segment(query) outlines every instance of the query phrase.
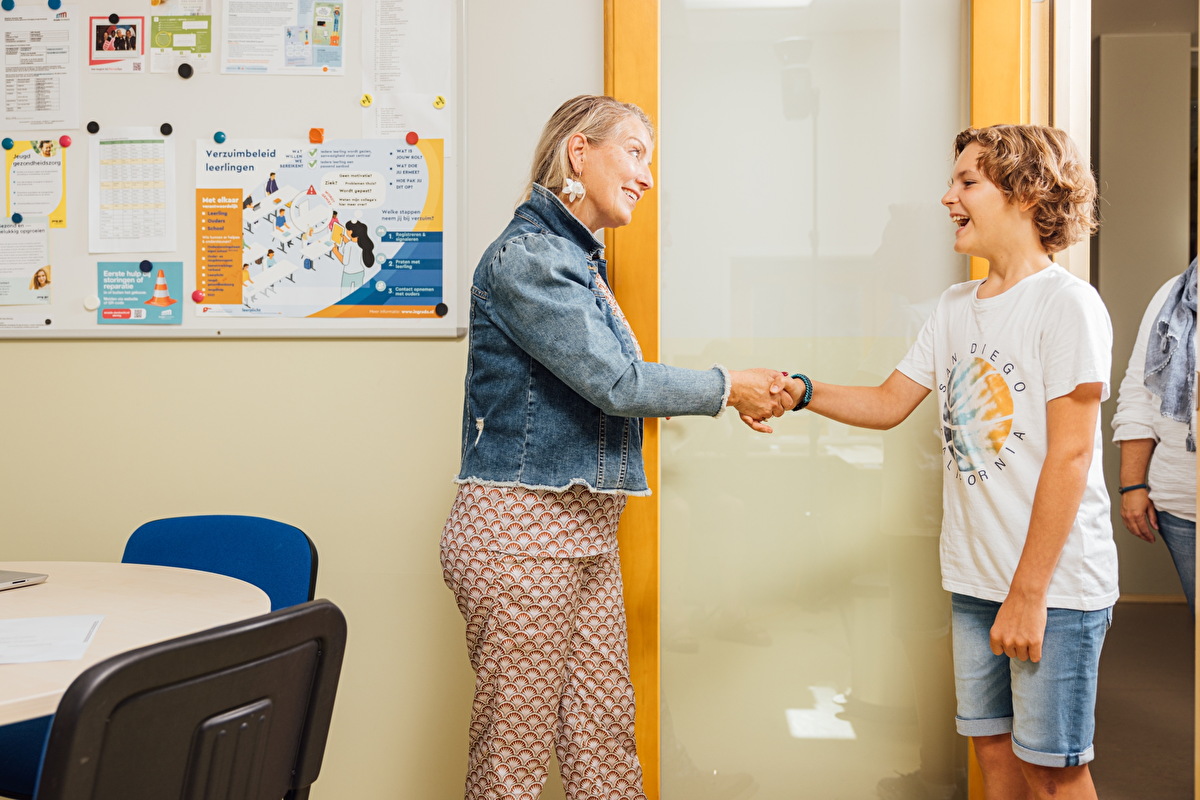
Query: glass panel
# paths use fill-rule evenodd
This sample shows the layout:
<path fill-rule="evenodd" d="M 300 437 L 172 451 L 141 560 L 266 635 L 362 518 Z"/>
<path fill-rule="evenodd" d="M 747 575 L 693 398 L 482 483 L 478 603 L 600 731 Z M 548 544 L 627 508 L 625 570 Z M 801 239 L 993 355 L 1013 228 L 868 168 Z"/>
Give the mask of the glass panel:
<path fill-rule="evenodd" d="M 939 201 L 950 173 L 952 140 L 966 118 L 964 3 L 959 0 L 662 0 L 662 360 L 685 366 L 770 366 L 841 383 L 879 383 L 892 371 L 945 287 L 967 277 L 966 261 L 952 253 L 952 226 Z M 961 775 L 963 742 L 956 737 L 948 640 L 948 601 L 938 579 L 937 536 L 940 523 L 940 441 L 934 403 L 928 399 L 906 423 L 887 433 L 852 429 L 803 412 L 776 421 L 772 437 L 752 433 L 731 412 L 718 420 L 674 419 L 663 424 L 662 553 L 663 611 L 663 797 L 668 800 L 747 797 L 832 799 L 876 797 L 878 781 L 922 768 L 927 776 L 950 783 Z"/>

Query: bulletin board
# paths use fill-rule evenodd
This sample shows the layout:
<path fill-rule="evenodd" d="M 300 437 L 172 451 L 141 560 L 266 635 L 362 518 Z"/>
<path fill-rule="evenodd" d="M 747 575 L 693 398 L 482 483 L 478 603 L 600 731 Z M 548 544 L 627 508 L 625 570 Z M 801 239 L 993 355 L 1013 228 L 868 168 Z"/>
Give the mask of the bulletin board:
<path fill-rule="evenodd" d="M 0 25 L 6 44 L 4 116 L 0 126 L 5 162 L 4 210 L 0 220 L 0 338 L 329 337 L 452 337 L 464 334 L 466 315 L 459 205 L 462 74 L 462 0 L 5 0 Z"/>

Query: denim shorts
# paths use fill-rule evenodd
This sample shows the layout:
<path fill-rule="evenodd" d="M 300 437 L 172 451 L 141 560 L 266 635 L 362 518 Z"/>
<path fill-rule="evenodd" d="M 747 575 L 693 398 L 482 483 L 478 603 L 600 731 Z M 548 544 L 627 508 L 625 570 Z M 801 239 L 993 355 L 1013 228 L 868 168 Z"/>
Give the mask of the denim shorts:
<path fill-rule="evenodd" d="M 1088 612 L 1057 608 L 1049 608 L 1041 661 L 1034 663 L 991 653 L 989 633 L 1001 604 L 955 593 L 951 597 L 955 678 L 958 710 L 956 721 L 959 734 L 978 737 L 1011 733 L 1014 753 L 1023 761 L 1048 767 L 1072 767 L 1093 761 L 1094 715 L 1100 652 L 1112 618 L 1112 607 Z"/>

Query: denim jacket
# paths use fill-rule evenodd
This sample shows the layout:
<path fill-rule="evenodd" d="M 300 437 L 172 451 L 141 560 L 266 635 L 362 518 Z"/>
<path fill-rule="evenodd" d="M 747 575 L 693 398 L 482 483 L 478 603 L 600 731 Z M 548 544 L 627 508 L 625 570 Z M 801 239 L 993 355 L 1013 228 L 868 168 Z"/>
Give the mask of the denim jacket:
<path fill-rule="evenodd" d="M 535 183 L 530 200 L 519 206 L 506 230 L 486 249 L 473 276 L 462 436 L 462 463 L 456 481 L 560 490 L 579 483 L 594 491 L 649 495 L 641 453 L 644 416 L 719 415 L 728 397 L 729 377 L 722 366 L 697 371 L 642 361 L 637 344 L 606 286 L 602 245 L 555 195 Z"/>

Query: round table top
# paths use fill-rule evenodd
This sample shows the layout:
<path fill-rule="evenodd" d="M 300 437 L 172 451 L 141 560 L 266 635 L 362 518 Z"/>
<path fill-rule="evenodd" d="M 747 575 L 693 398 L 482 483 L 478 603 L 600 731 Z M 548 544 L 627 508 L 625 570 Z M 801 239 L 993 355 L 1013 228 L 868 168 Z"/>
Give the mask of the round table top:
<path fill-rule="evenodd" d="M 44 583 L 0 591 L 0 619 L 102 614 L 104 618 L 81 660 L 0 664 L 0 725 L 53 714 L 63 693 L 73 680 L 88 667 L 117 653 L 270 612 L 270 599 L 264 591 L 244 581 L 215 573 L 169 567 L 107 562 L 0 562 L 0 569 L 46 573 L 49 577 Z"/>

